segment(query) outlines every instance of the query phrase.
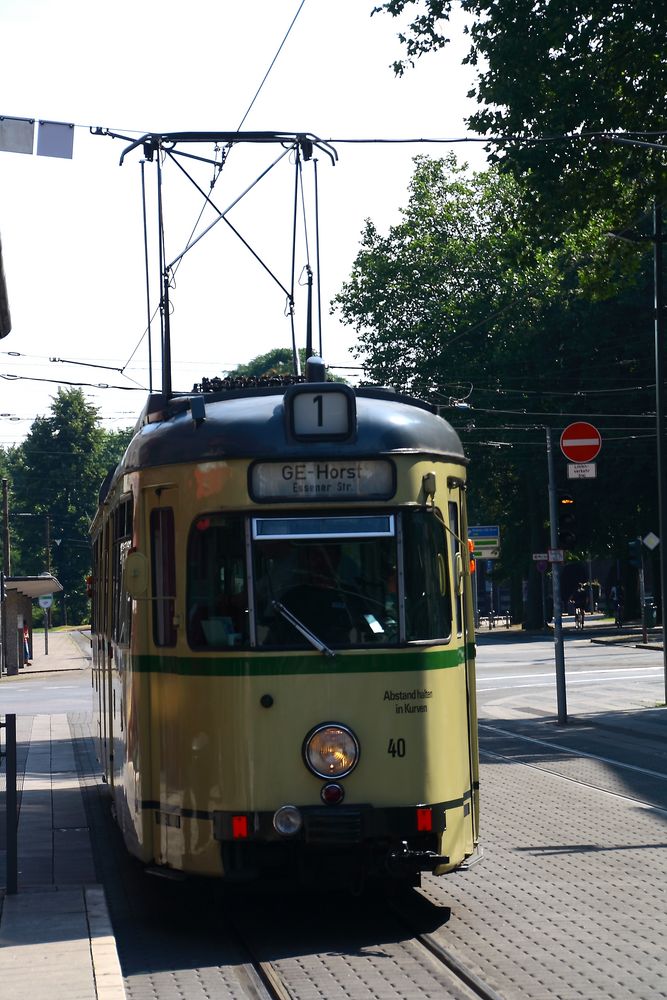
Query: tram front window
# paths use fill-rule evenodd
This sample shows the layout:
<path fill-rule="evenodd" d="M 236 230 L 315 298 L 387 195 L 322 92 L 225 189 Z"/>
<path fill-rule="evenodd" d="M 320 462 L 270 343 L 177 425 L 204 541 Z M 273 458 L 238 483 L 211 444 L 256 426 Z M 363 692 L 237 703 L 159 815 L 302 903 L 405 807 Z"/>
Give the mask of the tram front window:
<path fill-rule="evenodd" d="M 418 510 L 405 513 L 403 517 L 403 530 L 406 640 L 411 641 L 446 640 L 451 634 L 452 614 L 448 567 L 448 551 L 445 526 L 439 512 Z"/>
<path fill-rule="evenodd" d="M 255 519 L 253 523 L 255 601 L 258 646 L 308 647 L 308 641 L 281 613 L 281 606 L 293 615 L 324 644 L 335 647 L 396 644 L 398 640 L 397 574 L 394 517 L 387 515 L 377 516 Z"/>
<path fill-rule="evenodd" d="M 187 593 L 188 609 L 187 632 L 189 644 L 193 649 L 224 648 L 231 646 L 246 646 L 249 641 L 249 629 L 245 553 L 244 518 L 239 515 L 226 516 L 212 513 L 196 518 L 191 529 L 188 544 L 188 584 Z"/>

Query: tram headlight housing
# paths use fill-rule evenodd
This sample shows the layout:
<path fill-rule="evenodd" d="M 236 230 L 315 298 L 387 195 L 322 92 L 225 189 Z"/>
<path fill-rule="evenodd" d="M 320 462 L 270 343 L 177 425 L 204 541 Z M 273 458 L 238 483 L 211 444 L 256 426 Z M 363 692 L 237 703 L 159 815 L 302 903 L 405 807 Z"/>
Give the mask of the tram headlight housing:
<path fill-rule="evenodd" d="M 358 763 L 360 752 L 359 743 L 353 731 L 344 725 L 333 723 L 317 725 L 306 737 L 303 746 L 303 755 L 306 765 L 313 774 L 321 778 L 336 779 L 344 777 L 350 773 Z"/>

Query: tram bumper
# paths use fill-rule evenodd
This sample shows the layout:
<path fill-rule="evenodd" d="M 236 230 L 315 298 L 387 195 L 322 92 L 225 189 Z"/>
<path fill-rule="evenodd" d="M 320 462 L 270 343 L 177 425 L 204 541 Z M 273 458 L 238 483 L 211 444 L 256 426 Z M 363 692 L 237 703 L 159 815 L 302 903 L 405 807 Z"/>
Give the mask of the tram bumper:
<path fill-rule="evenodd" d="M 261 868 L 277 859 L 309 857 L 312 864 L 330 867 L 338 863 L 344 867 L 351 864 L 361 865 L 367 873 L 404 878 L 450 863 L 439 851 L 446 824 L 445 805 L 440 804 L 404 807 L 375 807 L 369 804 L 342 806 L 294 806 L 300 817 L 300 826 L 287 835 L 276 830 L 275 817 L 280 810 L 251 812 L 221 811 L 214 813 L 214 836 L 221 842 L 226 871 L 233 869 L 240 873 L 244 866 Z"/>

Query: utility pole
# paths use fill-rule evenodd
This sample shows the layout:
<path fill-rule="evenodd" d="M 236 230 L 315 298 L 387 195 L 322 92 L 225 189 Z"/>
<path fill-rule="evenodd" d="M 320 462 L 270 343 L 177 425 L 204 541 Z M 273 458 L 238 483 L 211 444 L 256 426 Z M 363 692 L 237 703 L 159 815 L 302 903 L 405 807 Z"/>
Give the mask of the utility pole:
<path fill-rule="evenodd" d="M 51 575 L 50 539 L 50 518 L 48 512 L 45 515 L 45 538 L 46 570 Z"/>
<path fill-rule="evenodd" d="M 0 598 L 1 628 L 0 639 L 2 646 L 0 664 L 0 675 L 6 671 L 7 661 L 7 632 L 6 609 L 6 595 L 5 586 L 6 578 L 11 575 L 11 554 L 10 543 L 9 522 L 8 479 L 2 479 L 2 512 L 3 522 L 2 530 L 3 538 L 3 555 L 2 584 Z"/>
<path fill-rule="evenodd" d="M 2 479 L 2 486 L 3 514 L 3 571 L 6 576 L 11 576 L 11 555 L 9 525 L 8 483 L 7 479 Z"/>
<path fill-rule="evenodd" d="M 667 613 L 667 489 L 663 481 L 665 466 L 666 445 L 665 436 L 665 330 L 663 276 L 663 241 L 662 210 L 656 198 L 654 205 L 654 229 L 653 233 L 654 253 L 655 340 L 656 411 L 657 451 L 657 475 L 660 543 L 659 552 L 661 591 L 662 634 L 665 701 L 667 701 L 667 635 L 666 631 Z"/>
<path fill-rule="evenodd" d="M 48 512 L 45 515 L 45 539 L 46 565 L 47 573 L 51 574 L 50 539 L 50 518 Z M 46 608 L 44 612 L 44 621 L 45 629 L 44 633 L 45 645 L 45 655 L 48 655 L 48 641 L 50 621 L 50 608 Z"/>

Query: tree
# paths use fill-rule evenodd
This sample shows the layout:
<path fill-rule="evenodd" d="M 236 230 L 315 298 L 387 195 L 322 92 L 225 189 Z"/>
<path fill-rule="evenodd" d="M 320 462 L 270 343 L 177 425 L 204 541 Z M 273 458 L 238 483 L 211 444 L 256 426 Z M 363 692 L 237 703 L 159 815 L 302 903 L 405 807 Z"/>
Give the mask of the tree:
<path fill-rule="evenodd" d="M 226 373 L 228 377 L 265 377 L 280 376 L 294 373 L 292 348 L 275 348 L 268 352 L 258 356 L 246 364 L 239 365 L 232 371 Z M 302 368 L 305 364 L 305 349 L 301 348 L 299 352 L 300 361 Z"/>
<path fill-rule="evenodd" d="M 518 591 L 522 577 L 534 572 L 530 553 L 548 548 L 545 426 L 560 429 L 577 417 L 606 412 L 615 431 L 606 434 L 607 464 L 600 463 L 600 477 L 589 489 L 582 510 L 579 538 L 581 547 L 608 556 L 625 546 L 625 531 L 636 535 L 639 519 L 648 529 L 655 504 L 652 485 L 651 342 L 642 333 L 650 324 L 650 272 L 642 272 L 612 298 L 596 299 L 582 293 L 588 273 L 603 252 L 596 231 L 580 232 L 575 242 L 554 242 L 550 250 L 536 246 L 531 220 L 525 214 L 520 188 L 512 178 L 494 169 L 468 177 L 451 155 L 439 161 L 417 157 L 407 208 L 385 237 L 368 221 L 351 276 L 335 300 L 344 320 L 356 327 L 366 371 L 376 381 L 406 389 L 439 404 L 460 433 L 471 458 L 470 499 L 472 523 L 497 523 L 503 526 L 502 569 L 513 578 Z M 628 475 L 633 488 L 619 497 L 616 483 Z M 629 448 L 635 428 L 644 432 Z"/>
<path fill-rule="evenodd" d="M 562 209 L 576 208 L 581 219 L 604 206 L 622 227 L 635 221 L 654 197 L 663 198 L 667 192 L 667 172 L 664 168 L 664 152 L 590 136 L 621 130 L 645 141 L 663 140 L 667 129 L 667 60 L 663 57 L 667 29 L 667 6 L 648 0 L 624 4 L 611 0 L 513 0 L 512 4 L 486 0 L 461 0 L 460 7 L 470 15 L 468 30 L 472 46 L 465 61 L 477 67 L 477 84 L 470 93 L 481 107 L 467 122 L 480 135 L 503 138 L 507 141 L 490 144 L 492 158 L 514 173 L 530 190 L 543 225 L 559 228 Z M 388 0 L 375 9 L 396 16 L 418 11 L 400 38 L 407 56 L 393 65 L 399 75 L 422 54 L 439 49 L 448 42 L 444 32 L 452 7 L 451 0 Z"/>
<path fill-rule="evenodd" d="M 226 377 L 231 378 L 241 377 L 268 378 L 294 374 L 293 365 L 293 356 L 291 348 L 277 348 L 256 357 L 246 364 L 241 364 L 231 371 L 226 373 Z M 302 373 L 305 373 L 307 357 L 305 349 L 299 347 L 298 351 Z M 329 381 L 344 382 L 343 378 L 328 375 Z"/>
<path fill-rule="evenodd" d="M 99 485 L 109 465 L 115 465 L 121 456 L 130 432 L 105 433 L 98 424 L 96 408 L 87 403 L 81 389 L 59 389 L 53 400 L 50 416 L 37 418 L 24 442 L 9 454 L 8 461 L 12 482 L 10 521 L 13 537 L 18 540 L 13 555 L 13 575 L 38 575 L 49 568 L 63 585 L 65 597 L 58 604 L 67 607 L 69 621 L 85 622 L 88 611 L 84 578 L 90 571 L 89 525 L 97 505 Z M 50 547 L 46 550 L 47 518 Z"/>

